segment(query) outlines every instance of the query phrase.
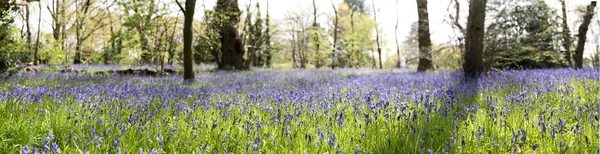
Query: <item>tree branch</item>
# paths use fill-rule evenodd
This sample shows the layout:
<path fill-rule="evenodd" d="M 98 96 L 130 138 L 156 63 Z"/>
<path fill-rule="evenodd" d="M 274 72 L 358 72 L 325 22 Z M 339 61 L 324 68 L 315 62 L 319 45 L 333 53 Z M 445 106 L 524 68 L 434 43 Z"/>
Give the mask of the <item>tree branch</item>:
<path fill-rule="evenodd" d="M 175 0 L 176 3 L 180 9 L 184 14 L 185 16 L 185 10 L 180 3 L 179 0 Z"/>

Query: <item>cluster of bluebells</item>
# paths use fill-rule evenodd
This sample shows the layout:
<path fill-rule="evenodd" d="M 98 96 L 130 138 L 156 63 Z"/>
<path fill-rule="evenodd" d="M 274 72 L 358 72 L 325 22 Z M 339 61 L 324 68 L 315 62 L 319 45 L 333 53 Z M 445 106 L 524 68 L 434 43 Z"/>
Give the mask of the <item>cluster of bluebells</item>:
<path fill-rule="evenodd" d="M 40 133 L 22 137 L 31 139 L 11 141 L 24 153 L 59 152 L 124 153 L 171 153 L 175 152 L 258 153 L 266 152 L 279 153 L 402 153 L 513 152 L 517 153 L 530 151 L 553 152 L 598 152 L 600 139 L 600 105 L 600 70 L 581 70 L 560 69 L 496 72 L 477 80 L 464 80 L 461 73 L 445 72 L 416 74 L 412 73 L 368 70 L 264 70 L 244 72 L 226 72 L 198 73 L 195 84 L 183 84 L 180 76 L 152 77 L 61 73 L 48 73 L 44 74 L 24 73 L 15 75 L 0 85 L 0 104 L 20 104 L 16 107 L 0 109 L 1 112 L 11 112 L 34 116 L 21 116 L 23 122 L 31 122 L 31 128 L 21 128 L 46 132 L 46 140 L 39 142 L 35 139 Z M 0 138 L 15 134 L 0 131 Z M 38 129 L 37 125 L 53 125 Z M 0 120 L 0 125 L 8 122 Z"/>

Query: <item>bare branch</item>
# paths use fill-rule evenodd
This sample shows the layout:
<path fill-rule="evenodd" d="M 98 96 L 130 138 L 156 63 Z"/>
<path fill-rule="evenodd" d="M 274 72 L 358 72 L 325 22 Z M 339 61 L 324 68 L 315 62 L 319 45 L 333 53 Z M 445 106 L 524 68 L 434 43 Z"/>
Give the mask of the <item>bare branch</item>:
<path fill-rule="evenodd" d="M 185 16 L 185 10 L 180 3 L 179 0 L 175 0 L 176 2 L 176 3 L 180 9 L 184 14 Z"/>

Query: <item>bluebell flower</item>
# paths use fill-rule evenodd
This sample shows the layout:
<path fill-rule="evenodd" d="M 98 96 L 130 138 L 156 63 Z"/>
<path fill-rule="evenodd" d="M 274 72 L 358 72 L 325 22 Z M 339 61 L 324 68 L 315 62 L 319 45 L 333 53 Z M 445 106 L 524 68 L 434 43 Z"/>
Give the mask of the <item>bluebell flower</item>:
<path fill-rule="evenodd" d="M 24 146 L 22 150 L 22 153 L 24 154 L 28 154 L 32 151 L 31 150 L 28 146 Z"/>

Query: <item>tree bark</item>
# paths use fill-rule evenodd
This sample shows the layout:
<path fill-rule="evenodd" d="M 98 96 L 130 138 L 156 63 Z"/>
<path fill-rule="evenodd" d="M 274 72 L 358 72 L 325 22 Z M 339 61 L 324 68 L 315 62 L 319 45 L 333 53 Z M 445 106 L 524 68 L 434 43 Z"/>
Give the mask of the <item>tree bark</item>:
<path fill-rule="evenodd" d="M 318 30 L 317 15 L 317 11 L 316 0 L 313 0 L 313 28 L 314 28 L 313 37 L 315 44 L 316 47 L 315 52 L 317 56 L 316 55 L 315 64 L 316 68 L 318 68 L 322 67 L 321 60 L 319 56 L 320 44 L 320 39 Z"/>
<path fill-rule="evenodd" d="M 355 49 L 354 40 L 354 28 L 355 30 L 354 19 L 355 12 L 352 8 L 350 11 L 351 11 L 350 22 L 351 20 L 351 37 L 348 41 L 349 47 L 349 49 L 348 49 L 350 53 L 348 60 L 348 64 L 350 68 L 355 67 L 354 62 L 359 60 L 355 59 L 357 55 L 355 57 L 355 52 L 354 47 Z"/>
<path fill-rule="evenodd" d="M 234 69 L 241 70 L 246 70 L 249 68 L 245 64 L 244 56 L 245 52 L 240 35 L 236 27 L 239 21 L 239 16 L 241 12 L 238 6 L 238 0 L 218 0 L 215 10 L 220 14 L 226 16 L 226 19 L 222 19 L 224 23 L 220 24 L 219 33 L 221 37 L 220 40 L 221 44 L 222 60 L 221 59 L 222 64 L 220 69 L 225 69 L 230 70 Z"/>
<path fill-rule="evenodd" d="M 30 51 L 32 48 L 32 35 L 30 23 L 31 23 L 31 17 L 30 13 L 31 15 L 30 9 L 28 5 L 25 6 L 26 10 L 26 21 L 27 33 L 26 37 L 27 35 L 27 46 Z"/>
<path fill-rule="evenodd" d="M 36 38 L 36 46 L 34 54 L 34 59 L 33 63 L 34 65 L 38 65 L 39 63 L 38 52 L 39 54 L 40 38 L 41 32 L 40 28 L 41 28 L 42 8 L 41 2 L 38 2 L 39 10 L 39 17 L 38 21 L 37 32 L 38 32 Z"/>
<path fill-rule="evenodd" d="M 308 43 L 306 35 L 306 29 L 303 27 L 302 27 L 299 35 L 301 40 L 299 44 L 300 46 L 299 45 L 300 67 L 304 69 L 306 68 L 306 66 L 307 62 L 308 62 L 306 57 L 306 53 L 308 49 L 307 43 Z"/>
<path fill-rule="evenodd" d="M 374 14 L 374 19 L 376 26 L 375 28 L 376 32 L 376 42 L 378 55 L 379 61 L 379 69 L 383 69 L 382 58 L 382 50 L 380 40 L 380 36 L 379 27 L 377 21 L 377 11 L 375 7 L 375 1 L 373 0 L 372 2 Z"/>
<path fill-rule="evenodd" d="M 270 28 L 270 14 L 269 10 L 270 6 L 269 4 L 269 0 L 267 0 L 266 17 L 266 21 L 265 38 L 265 45 L 267 46 L 265 50 L 266 57 L 265 61 L 267 68 L 271 68 L 272 66 L 272 61 L 271 63 L 272 57 L 271 35 Z"/>
<path fill-rule="evenodd" d="M 193 24 L 195 9 L 196 0 L 186 0 L 185 10 L 184 11 L 183 10 L 185 19 L 184 22 L 184 27 L 183 31 L 184 39 L 184 80 L 190 82 L 188 81 L 192 81 L 195 79 L 194 68 L 193 70 L 194 64 L 194 58 L 193 60 L 194 55 L 192 47 L 193 39 Z"/>
<path fill-rule="evenodd" d="M 418 29 L 419 37 L 418 35 L 419 51 L 419 59 L 417 72 L 422 72 L 433 69 L 432 61 L 431 48 L 431 42 L 430 37 L 428 13 L 427 0 L 417 0 L 418 14 L 419 18 L 418 25 L 419 23 Z"/>
<path fill-rule="evenodd" d="M 467 26 L 467 34 L 465 42 L 466 44 L 466 48 L 464 57 L 465 61 L 464 68 L 465 76 L 468 78 L 476 78 L 482 73 L 483 67 L 483 49 L 484 30 L 485 22 L 486 6 L 487 0 L 471 0 L 470 5 L 468 21 Z"/>
<path fill-rule="evenodd" d="M 331 68 L 334 69 L 336 68 L 335 62 L 337 58 L 337 52 L 336 54 L 337 48 L 337 40 L 338 22 L 338 12 L 336 6 L 335 8 L 335 4 L 332 0 L 332 5 L 334 12 L 335 16 L 335 20 L 333 32 L 334 33 L 333 40 L 332 58 L 331 64 Z"/>
<path fill-rule="evenodd" d="M 573 66 L 572 60 L 571 43 L 572 43 L 571 38 L 570 30 L 568 24 L 565 0 L 561 0 L 562 10 L 562 24 L 563 32 L 562 30 L 563 36 L 563 43 L 565 58 L 567 61 L 569 66 Z"/>
<path fill-rule="evenodd" d="M 296 41 L 297 42 L 296 32 L 294 28 L 293 30 L 292 35 L 292 42 L 291 40 L 292 48 L 292 55 L 293 67 L 296 68 L 298 67 L 298 62 L 296 56 L 297 45 Z"/>
<path fill-rule="evenodd" d="M 398 38 L 398 34 L 399 20 L 399 11 L 398 0 L 396 0 L 396 8 L 397 13 L 395 29 L 395 42 L 397 50 L 396 49 L 397 55 L 397 68 L 401 68 L 401 59 L 400 50 L 400 46 Z"/>
<path fill-rule="evenodd" d="M 575 52 L 575 57 L 576 69 L 579 69 L 583 68 L 583 57 L 587 36 L 588 28 L 591 22 L 591 20 L 594 14 L 594 10 L 596 6 L 597 1 L 592 1 L 590 5 L 588 7 L 585 16 L 584 14 L 584 19 L 582 24 L 579 28 L 578 41 L 577 46 Z"/>

